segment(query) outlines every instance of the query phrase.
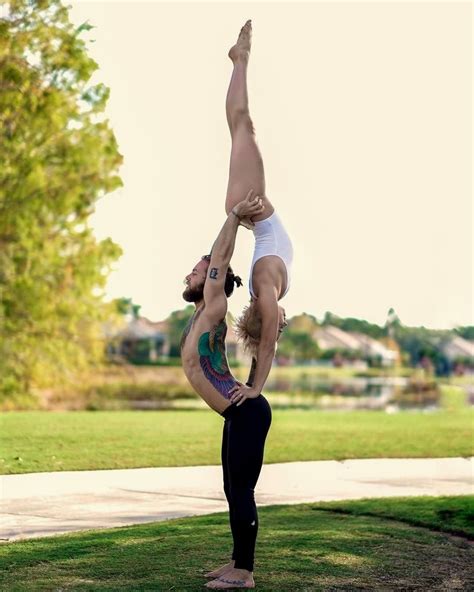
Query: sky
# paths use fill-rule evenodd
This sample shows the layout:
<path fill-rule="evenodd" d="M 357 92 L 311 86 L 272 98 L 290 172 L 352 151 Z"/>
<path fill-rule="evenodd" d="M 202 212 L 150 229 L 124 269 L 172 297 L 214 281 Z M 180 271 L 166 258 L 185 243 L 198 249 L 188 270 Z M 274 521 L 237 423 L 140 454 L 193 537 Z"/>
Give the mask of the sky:
<path fill-rule="evenodd" d="M 282 302 L 289 316 L 306 312 L 321 319 L 326 311 L 383 324 L 392 306 L 405 325 L 447 328 L 474 323 L 472 196 L 472 7 L 470 2 L 207 2 L 93 2 L 84 0 L 71 3 L 70 19 L 77 24 L 88 21 L 95 27 L 87 36 L 89 53 L 100 65 L 91 82 L 105 82 L 111 92 L 106 112 L 125 160 L 120 173 L 125 186 L 100 200 L 90 222 L 98 239 L 110 236 L 125 251 L 108 280 L 107 298 L 129 297 L 142 306 L 140 313 L 157 322 L 183 306 L 183 280 L 203 253 L 208 253 L 225 219 L 224 208 L 231 142 L 225 115 L 225 98 L 233 66 L 226 54 L 248 17 L 253 21 L 253 44 L 248 73 L 250 110 L 265 165 L 266 191 L 292 238 L 295 254 L 290 291 Z M 253 233 L 240 229 L 232 264 L 245 283 L 229 300 L 229 310 L 236 315 L 248 301 L 248 277 L 253 247 Z"/>

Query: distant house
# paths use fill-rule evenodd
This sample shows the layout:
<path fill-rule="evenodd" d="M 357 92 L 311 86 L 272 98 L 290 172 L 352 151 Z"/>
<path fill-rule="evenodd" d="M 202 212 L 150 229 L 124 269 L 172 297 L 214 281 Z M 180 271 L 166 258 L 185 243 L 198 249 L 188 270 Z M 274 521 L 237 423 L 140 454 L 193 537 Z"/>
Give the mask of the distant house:
<path fill-rule="evenodd" d="M 354 352 L 359 352 L 361 356 L 368 357 L 380 357 L 382 364 L 388 366 L 395 364 L 398 358 L 398 352 L 388 348 L 381 342 L 371 337 L 361 333 L 355 332 L 348 332 L 334 326 L 329 325 L 318 327 L 313 333 L 313 337 L 321 350 L 339 349 L 348 350 Z"/>
<path fill-rule="evenodd" d="M 159 359 L 166 359 L 169 355 L 170 346 L 168 332 L 167 321 L 153 322 L 145 317 L 138 317 L 129 319 L 128 324 L 114 335 L 113 341 L 109 343 L 108 354 L 112 357 L 124 357 L 130 359 L 140 357 L 144 357 L 151 361 L 155 361 Z"/>
<path fill-rule="evenodd" d="M 440 346 L 441 350 L 448 359 L 452 362 L 458 359 L 463 358 L 474 358 L 474 342 L 465 339 L 459 336 L 454 336 Z"/>
<path fill-rule="evenodd" d="M 130 360 L 141 358 L 149 361 L 164 360 L 168 359 L 170 351 L 169 328 L 167 321 L 153 322 L 145 317 L 128 318 L 126 326 L 119 330 L 112 333 L 108 331 L 109 342 L 108 353 L 111 358 L 126 358 Z M 249 362 L 249 357 L 245 354 L 234 330 L 232 317 L 228 314 L 226 319 L 227 325 L 226 347 L 228 359 L 245 364 Z"/>
<path fill-rule="evenodd" d="M 398 351 L 387 348 L 383 343 L 365 334 L 353 332 L 348 333 L 360 343 L 359 349 L 363 352 L 365 356 L 380 357 L 382 364 L 386 366 L 392 366 L 398 361 L 399 357 Z"/>
<path fill-rule="evenodd" d="M 355 351 L 360 349 L 360 342 L 348 333 L 334 326 L 328 325 L 326 326 L 318 327 L 313 333 L 313 339 L 315 339 L 318 345 L 321 350 L 338 349 L 345 349 Z"/>

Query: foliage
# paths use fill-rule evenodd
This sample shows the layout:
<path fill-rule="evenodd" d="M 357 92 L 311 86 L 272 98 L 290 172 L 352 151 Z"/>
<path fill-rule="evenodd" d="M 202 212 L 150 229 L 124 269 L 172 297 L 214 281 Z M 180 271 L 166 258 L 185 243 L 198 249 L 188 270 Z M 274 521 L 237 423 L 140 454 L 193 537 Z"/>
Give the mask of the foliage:
<path fill-rule="evenodd" d="M 109 239 L 98 242 L 87 222 L 97 200 L 121 185 L 117 172 L 122 160 L 114 135 L 102 114 L 109 94 L 104 84 L 92 85 L 88 81 L 98 65 L 87 55 L 86 44 L 79 36 L 92 27 L 87 24 L 75 29 L 68 19 L 68 10 L 57 0 L 12 0 L 3 4 L 3 17 L 0 21 L 0 122 L 2 129 L 0 143 L 0 390 L 4 396 L 30 392 L 33 385 L 71 378 L 77 370 L 100 360 L 103 349 L 100 321 L 114 314 L 112 307 L 103 303 L 103 290 L 110 265 L 121 253 L 120 248 Z"/>
<path fill-rule="evenodd" d="M 470 326 L 461 326 L 454 329 L 454 332 L 461 337 L 467 340 L 474 340 L 474 326 L 472 325 Z"/>
<path fill-rule="evenodd" d="M 335 326 L 345 331 L 352 332 L 359 332 L 370 336 L 377 339 L 385 335 L 386 331 L 378 325 L 364 320 L 350 317 L 346 318 L 342 318 L 328 311 L 325 313 L 322 324 Z"/>
<path fill-rule="evenodd" d="M 309 361 L 318 357 L 319 355 L 319 349 L 316 342 L 309 333 L 301 331 L 295 331 L 288 328 L 283 333 L 278 343 L 277 355 L 293 359 L 298 362 L 302 362 Z"/>
<path fill-rule="evenodd" d="M 185 328 L 192 316 L 195 310 L 194 305 L 188 305 L 183 309 L 172 312 L 168 318 L 167 321 L 169 329 L 170 349 L 170 357 L 180 357 L 180 344 L 183 332 Z"/>
<path fill-rule="evenodd" d="M 139 312 L 141 308 L 141 305 L 135 304 L 131 298 L 121 297 L 123 298 L 118 298 L 114 300 L 115 305 L 118 313 L 124 316 L 129 315 L 136 319 L 140 316 Z"/>
<path fill-rule="evenodd" d="M 411 365 L 416 366 L 422 364 L 423 360 L 429 360 L 435 368 L 437 374 L 443 374 L 449 371 L 450 363 L 439 347 L 445 339 L 449 339 L 451 332 L 449 331 L 428 329 L 424 327 L 406 327 L 402 326 L 397 329 L 396 335 L 396 339 L 402 350 L 409 354 Z"/>

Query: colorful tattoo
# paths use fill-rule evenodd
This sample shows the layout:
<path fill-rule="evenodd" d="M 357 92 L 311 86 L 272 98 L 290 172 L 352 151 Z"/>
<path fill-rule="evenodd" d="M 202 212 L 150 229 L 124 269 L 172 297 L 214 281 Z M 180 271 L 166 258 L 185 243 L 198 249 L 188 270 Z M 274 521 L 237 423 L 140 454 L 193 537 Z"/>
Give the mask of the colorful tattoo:
<path fill-rule="evenodd" d="M 225 321 L 223 320 L 212 330 L 201 335 L 198 344 L 198 351 L 200 358 L 201 367 L 205 376 L 211 383 L 226 399 L 230 399 L 229 390 L 236 385 L 236 381 L 230 372 L 226 356 L 225 345 L 225 339 L 227 328 Z"/>
<path fill-rule="evenodd" d="M 210 272 L 209 273 L 209 277 L 212 279 L 217 279 L 218 275 L 218 268 L 211 268 Z"/>

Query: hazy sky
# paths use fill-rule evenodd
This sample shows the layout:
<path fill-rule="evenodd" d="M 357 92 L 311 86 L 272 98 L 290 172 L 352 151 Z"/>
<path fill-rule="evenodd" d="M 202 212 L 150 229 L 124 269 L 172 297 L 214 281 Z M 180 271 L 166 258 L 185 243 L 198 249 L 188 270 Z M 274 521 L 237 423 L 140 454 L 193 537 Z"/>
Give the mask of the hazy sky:
<path fill-rule="evenodd" d="M 107 113 L 125 159 L 121 172 L 124 187 L 100 201 L 92 223 L 99 239 L 110 235 L 125 251 L 109 281 L 107 293 L 109 297 L 128 296 L 142 306 L 142 314 L 158 321 L 182 305 L 183 279 L 201 255 L 208 252 L 224 220 L 224 207 L 230 150 L 230 137 L 225 116 L 225 97 L 233 66 L 226 54 L 246 19 L 252 18 L 254 33 L 249 73 L 250 108 L 264 160 L 268 197 L 274 203 L 294 242 L 295 257 L 292 288 L 283 302 L 289 316 L 305 311 L 321 318 L 326 310 L 383 324 L 389 307 L 394 307 L 404 324 L 443 328 L 473 323 L 472 186 L 472 8 L 470 3 L 352 2 L 276 3 L 72 2 L 71 19 L 78 24 L 86 20 L 97 27 L 90 32 L 90 54 L 101 66 L 93 81 L 102 81 L 112 89 Z M 240 232 L 232 265 L 247 283 L 254 236 L 243 228 Z M 248 287 L 238 289 L 229 302 L 231 311 L 237 313 L 248 300 Z"/>

